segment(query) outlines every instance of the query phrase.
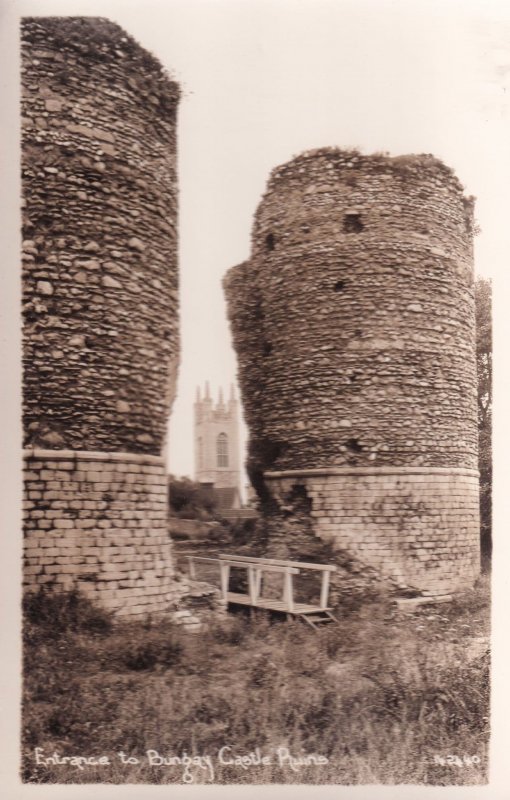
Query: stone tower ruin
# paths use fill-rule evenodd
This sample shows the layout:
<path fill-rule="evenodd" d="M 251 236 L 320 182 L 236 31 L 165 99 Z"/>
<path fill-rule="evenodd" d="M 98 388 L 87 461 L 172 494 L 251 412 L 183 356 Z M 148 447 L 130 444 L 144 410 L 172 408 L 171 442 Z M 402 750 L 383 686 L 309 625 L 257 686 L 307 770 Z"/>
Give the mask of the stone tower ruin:
<path fill-rule="evenodd" d="M 479 571 L 479 541 L 472 203 L 452 171 L 432 156 L 363 156 L 354 151 L 324 149 L 303 154 L 274 170 L 255 216 L 250 260 L 228 271 L 225 284 L 245 413 L 250 432 L 248 470 L 265 514 L 271 553 L 296 558 L 310 551 L 311 543 L 322 543 L 345 562 L 374 571 L 399 589 L 430 596 L 446 596 L 471 586 Z"/>
<path fill-rule="evenodd" d="M 173 399 L 179 356 L 178 313 L 176 122 L 179 90 L 157 61 L 118 26 L 101 18 L 39 17 L 22 21 L 23 319 L 23 408 L 25 471 L 25 585 L 31 589 L 43 584 L 64 588 L 76 586 L 108 607 L 129 615 L 162 610 L 173 596 L 173 565 L 167 529 L 167 479 L 162 454 L 168 418 Z"/>

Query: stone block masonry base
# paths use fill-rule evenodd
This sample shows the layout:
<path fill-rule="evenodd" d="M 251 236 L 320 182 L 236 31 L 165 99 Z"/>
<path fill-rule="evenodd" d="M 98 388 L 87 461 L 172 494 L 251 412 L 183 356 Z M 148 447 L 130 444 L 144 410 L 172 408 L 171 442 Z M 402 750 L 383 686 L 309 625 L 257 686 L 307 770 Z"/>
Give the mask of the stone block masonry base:
<path fill-rule="evenodd" d="M 309 516 L 309 526 L 295 525 L 295 538 L 311 536 L 303 532 L 306 528 L 335 551 L 342 551 L 387 578 L 401 590 L 413 590 L 425 596 L 440 596 L 452 594 L 471 588 L 480 571 L 478 472 L 472 469 L 428 467 L 370 468 L 335 468 L 265 472 L 264 477 L 271 496 L 288 519 L 293 513 L 294 498 L 299 498 L 296 514 L 302 514 L 304 506 Z M 272 547 L 278 547 L 278 527 L 272 526 Z M 308 542 L 286 542 L 296 552 Z M 289 536 L 289 526 L 282 526 L 282 536 Z"/>
<path fill-rule="evenodd" d="M 161 457 L 137 454 L 34 449 L 24 451 L 24 586 L 26 590 L 36 590 L 42 585 L 56 589 L 78 589 L 91 599 L 121 615 L 135 616 L 164 612 L 183 595 L 175 579 L 168 525 L 167 477 Z"/>

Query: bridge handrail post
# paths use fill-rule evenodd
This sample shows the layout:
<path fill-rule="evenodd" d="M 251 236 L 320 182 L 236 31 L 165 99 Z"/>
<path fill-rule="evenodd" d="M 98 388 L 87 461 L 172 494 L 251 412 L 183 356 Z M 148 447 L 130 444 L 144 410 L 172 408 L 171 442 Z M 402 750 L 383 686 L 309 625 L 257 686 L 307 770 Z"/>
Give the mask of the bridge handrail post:
<path fill-rule="evenodd" d="M 294 611 L 293 586 L 292 577 L 292 573 L 286 570 L 284 574 L 284 601 L 287 605 L 287 609 L 290 613 Z"/>
<path fill-rule="evenodd" d="M 220 562 L 220 574 L 221 586 L 222 598 L 226 603 L 228 600 L 228 588 L 230 573 L 230 565 L 226 563 Z"/>
<path fill-rule="evenodd" d="M 329 585 L 330 579 L 330 572 L 325 570 L 322 574 L 321 588 L 320 599 L 320 604 L 321 608 L 326 608 L 328 604 Z"/>
<path fill-rule="evenodd" d="M 248 575 L 248 581 L 249 593 L 250 601 L 251 605 L 255 605 L 257 600 L 256 583 L 255 570 L 252 564 L 247 567 Z"/>
<path fill-rule="evenodd" d="M 262 571 L 259 567 L 255 567 L 255 599 L 257 603 L 259 598 L 261 589 Z"/>

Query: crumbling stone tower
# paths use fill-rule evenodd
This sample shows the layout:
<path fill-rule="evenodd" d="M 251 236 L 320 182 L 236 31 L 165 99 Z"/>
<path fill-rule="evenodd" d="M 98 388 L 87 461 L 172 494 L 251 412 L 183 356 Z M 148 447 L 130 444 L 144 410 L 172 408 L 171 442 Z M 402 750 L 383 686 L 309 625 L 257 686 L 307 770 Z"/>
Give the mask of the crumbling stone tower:
<path fill-rule="evenodd" d="M 472 205 L 452 171 L 430 155 L 391 158 L 327 148 L 304 154 L 274 170 L 255 217 L 251 259 L 229 271 L 225 283 L 246 417 L 250 431 L 248 469 L 264 508 L 272 552 L 298 557 L 313 540 L 327 543 L 337 552 L 391 580 L 394 585 L 426 595 L 447 595 L 471 585 L 479 571 L 479 539 L 472 227 Z"/>
<path fill-rule="evenodd" d="M 102 18 L 24 18 L 22 25 L 22 95 L 24 388 L 23 395 L 25 462 L 25 584 L 32 589 L 44 583 L 65 587 L 76 586 L 120 613 L 133 614 L 163 610 L 173 596 L 171 551 L 167 530 L 167 482 L 162 454 L 168 415 L 173 401 L 179 354 L 178 318 L 176 124 L 179 90 L 157 61 L 116 25 Z"/>

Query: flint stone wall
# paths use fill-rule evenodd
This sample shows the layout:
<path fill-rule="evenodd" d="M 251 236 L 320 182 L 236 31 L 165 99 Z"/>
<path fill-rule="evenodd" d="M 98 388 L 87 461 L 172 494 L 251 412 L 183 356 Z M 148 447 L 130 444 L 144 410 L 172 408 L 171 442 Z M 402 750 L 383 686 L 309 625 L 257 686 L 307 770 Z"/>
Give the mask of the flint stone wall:
<path fill-rule="evenodd" d="M 166 478 L 161 456 L 174 393 L 179 355 L 178 312 L 176 126 L 179 90 L 157 61 L 118 26 L 102 18 L 40 17 L 22 20 L 23 374 L 23 416 L 26 463 L 25 484 L 25 585 L 83 586 L 90 595 L 122 613 L 158 612 L 174 595 L 172 580 L 173 564 L 167 530 Z"/>
<path fill-rule="evenodd" d="M 479 568 L 475 338 L 472 235 L 473 221 L 472 199 L 465 197 L 459 181 L 449 169 L 432 156 L 362 156 L 352 151 L 326 149 L 302 155 L 274 170 L 255 216 L 251 260 L 229 271 L 225 284 L 245 413 L 250 432 L 248 471 L 265 509 L 273 543 L 278 540 L 277 527 L 285 516 L 285 530 L 294 513 L 284 473 L 314 498 L 310 529 L 315 536 L 328 538 L 337 549 L 347 545 L 356 557 L 391 576 L 398 585 L 443 593 L 471 583 Z M 439 560 L 457 565 L 432 574 L 428 560 L 419 557 L 419 549 L 434 549 L 436 524 L 450 552 L 438 545 Z M 343 470 L 351 477 L 327 482 L 318 495 L 316 481 L 305 474 L 312 470 Z M 371 471 L 402 468 L 398 481 L 382 479 L 367 483 L 349 469 Z M 422 494 L 428 493 L 431 479 L 438 498 L 432 513 Z M 421 467 L 423 488 L 418 488 L 405 470 Z M 402 499 L 408 496 L 417 513 L 409 515 Z M 448 491 L 450 476 L 461 494 L 453 496 Z M 457 548 L 466 545 L 469 557 L 457 559 Z M 372 545 L 374 525 L 378 527 L 377 546 Z M 385 505 L 390 490 L 394 507 Z"/>
<path fill-rule="evenodd" d="M 23 312 L 24 316 L 24 422 L 25 446 L 160 454 L 174 392 L 179 351 L 178 314 L 176 124 L 179 87 L 165 75 L 160 65 L 117 26 L 102 18 L 25 18 L 22 27 Z"/>

